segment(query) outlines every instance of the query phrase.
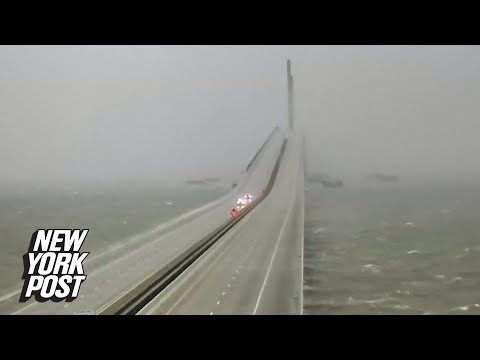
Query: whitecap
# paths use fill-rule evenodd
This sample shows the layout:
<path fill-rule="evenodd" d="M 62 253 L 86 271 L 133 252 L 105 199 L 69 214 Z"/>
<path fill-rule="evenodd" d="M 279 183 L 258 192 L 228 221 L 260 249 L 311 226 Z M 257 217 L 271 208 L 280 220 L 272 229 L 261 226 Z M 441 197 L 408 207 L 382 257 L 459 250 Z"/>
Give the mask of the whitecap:
<path fill-rule="evenodd" d="M 353 297 L 349 297 L 347 301 L 348 306 L 349 305 L 372 304 L 377 304 L 386 302 L 391 301 L 396 299 L 389 297 L 383 297 L 376 299 L 367 300 L 359 299 L 354 299 Z"/>
<path fill-rule="evenodd" d="M 396 293 L 399 294 L 406 295 L 410 295 L 410 291 L 408 290 L 402 290 L 404 291 L 400 290 L 396 290 Z"/>
<path fill-rule="evenodd" d="M 314 301 L 313 305 L 334 305 L 336 304 L 335 299 L 324 299 L 326 300 L 315 302 Z"/>
<path fill-rule="evenodd" d="M 320 227 L 314 230 L 314 234 L 319 234 L 317 233 L 325 232 L 326 228 L 327 227 Z"/>
<path fill-rule="evenodd" d="M 435 276 L 436 279 L 445 279 L 445 275 L 442 274 L 440 275 Z"/>
<path fill-rule="evenodd" d="M 403 226 L 408 227 L 414 227 L 414 223 L 412 222 L 407 222 L 403 224 L 405 225 Z"/>
<path fill-rule="evenodd" d="M 165 204 L 168 205 L 172 205 L 173 203 L 169 201 L 166 201 Z"/>
<path fill-rule="evenodd" d="M 368 271 L 367 272 L 377 273 L 381 271 L 381 268 L 379 266 L 372 264 L 368 264 L 363 266 L 362 267 L 362 272 Z"/>
<path fill-rule="evenodd" d="M 448 281 L 449 284 L 456 283 L 463 281 L 463 278 L 461 277 L 456 277 Z"/>
<path fill-rule="evenodd" d="M 421 254 L 421 252 L 417 250 L 411 250 L 406 253 L 408 254 Z"/>
<path fill-rule="evenodd" d="M 453 308 L 449 311 L 466 311 L 470 308 L 467 306 L 461 306 Z"/>
<path fill-rule="evenodd" d="M 394 305 L 393 308 L 400 310 L 405 310 L 410 309 L 410 306 L 405 304 L 400 304 L 398 305 Z"/>

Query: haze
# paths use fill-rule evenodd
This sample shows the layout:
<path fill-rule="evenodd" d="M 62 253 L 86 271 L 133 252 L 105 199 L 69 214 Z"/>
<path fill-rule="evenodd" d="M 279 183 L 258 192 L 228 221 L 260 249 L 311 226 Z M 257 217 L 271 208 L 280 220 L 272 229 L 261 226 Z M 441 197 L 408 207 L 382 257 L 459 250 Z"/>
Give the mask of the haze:
<path fill-rule="evenodd" d="M 244 168 L 274 126 L 286 124 L 286 59 L 291 58 L 295 83 L 295 103 L 297 123 L 307 134 L 309 170 L 350 178 L 362 177 L 374 171 L 398 174 L 401 178 L 420 179 L 480 179 L 478 134 L 480 109 L 480 50 L 478 46 L 0 46 L 0 183 L 22 182 L 41 183 L 148 181 L 172 181 L 209 176 L 235 178 Z"/>

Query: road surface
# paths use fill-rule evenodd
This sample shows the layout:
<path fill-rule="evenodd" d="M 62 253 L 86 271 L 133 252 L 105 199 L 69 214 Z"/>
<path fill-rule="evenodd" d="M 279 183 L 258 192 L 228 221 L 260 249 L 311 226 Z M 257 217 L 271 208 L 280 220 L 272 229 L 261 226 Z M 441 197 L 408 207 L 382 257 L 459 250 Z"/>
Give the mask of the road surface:
<path fill-rule="evenodd" d="M 275 184 L 269 196 L 253 210 L 237 225 L 194 264 L 141 311 L 138 315 L 179 314 L 202 314 L 206 315 L 245 314 L 301 314 L 303 306 L 303 261 L 304 167 L 301 139 L 292 134 L 289 140 L 283 160 L 281 164 Z"/>
<path fill-rule="evenodd" d="M 28 314 L 73 314 L 84 311 L 96 311 L 114 298 L 134 285 L 165 264 L 174 257 L 209 233 L 230 218 L 230 210 L 235 204 L 237 195 L 243 192 L 249 192 L 256 196 L 266 187 L 286 133 L 277 131 L 259 156 L 233 191 L 212 207 L 187 220 L 180 226 L 169 229 L 157 237 L 141 243 L 134 243 L 127 247 L 98 257 L 85 264 L 85 271 L 88 277 L 81 286 L 78 298 L 70 303 L 61 302 L 57 303 L 50 302 L 38 303 L 32 301 L 26 304 L 18 304 L 18 300 L 8 309 L 0 309 L 1 313 Z"/>

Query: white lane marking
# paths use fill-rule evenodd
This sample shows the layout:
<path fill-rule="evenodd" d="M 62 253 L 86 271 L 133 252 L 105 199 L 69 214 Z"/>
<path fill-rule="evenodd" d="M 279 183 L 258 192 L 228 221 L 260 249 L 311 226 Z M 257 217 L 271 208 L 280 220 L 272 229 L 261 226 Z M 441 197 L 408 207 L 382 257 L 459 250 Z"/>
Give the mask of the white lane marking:
<path fill-rule="evenodd" d="M 17 315 L 21 313 L 34 305 L 39 304 L 36 302 L 34 302 L 21 309 L 11 314 L 13 315 Z"/>
<path fill-rule="evenodd" d="M 235 269 L 235 273 L 233 277 L 232 276 L 232 280 L 235 280 L 237 275 L 238 277 L 240 274 L 240 270 L 243 269 L 243 265 L 250 257 L 250 256 L 254 249 L 258 239 L 256 237 L 253 243 L 248 250 L 247 254 L 241 259 L 240 263 L 238 263 L 236 268 Z M 232 285 L 229 283 L 228 282 L 227 287 L 229 287 Z M 223 291 L 222 296 L 223 296 L 227 293 Z"/>
<path fill-rule="evenodd" d="M 239 267 L 238 267 L 239 269 L 243 268 L 243 266 L 242 264 L 246 262 L 249 258 L 249 257 L 253 250 L 255 246 L 254 246 L 257 242 L 257 238 L 255 238 L 253 245 L 250 247 L 248 253 L 244 257 L 240 263 Z M 226 292 L 225 290 L 222 294 L 222 296 L 225 296 Z M 229 283 L 228 282 L 227 287 L 231 287 L 231 284 Z M 239 272 L 237 269 L 236 271 L 237 275 Z M 233 276 L 233 279 L 235 279 L 235 276 Z"/>
<path fill-rule="evenodd" d="M 269 266 L 258 297 L 253 313 L 253 315 L 256 315 L 266 284 L 268 280 L 277 251 L 284 232 L 294 206 L 293 207 L 294 199 L 295 194 L 296 196 L 296 191 L 292 191 L 292 194 L 290 198 L 290 203 L 289 210 L 282 225 L 277 241 L 274 251 L 270 260 Z M 296 189 L 297 183 L 297 177 L 295 180 L 293 188 Z M 297 168 L 296 173 L 298 173 L 299 166 L 297 162 Z"/>
<path fill-rule="evenodd" d="M 239 273 L 239 270 L 243 268 L 242 264 L 235 269 L 235 273 L 238 277 Z M 199 278 L 195 284 L 196 285 L 201 279 L 202 281 L 207 272 L 204 272 L 205 275 Z M 179 299 L 167 314 L 179 303 L 181 299 Z M 216 262 L 215 260 L 215 264 L 222 257 L 218 256 Z M 248 256 L 246 256 L 241 263 L 248 259 Z M 193 286 L 187 291 L 188 294 L 193 287 Z M 235 275 L 231 278 L 234 280 L 236 279 Z M 226 293 L 225 290 L 222 294 L 223 297 Z M 227 285 L 229 288 L 231 285 L 229 282 Z M 250 250 L 253 250 L 254 247 L 253 245 Z M 218 300 L 217 305 L 221 304 Z M 255 245 L 257 239 L 255 239 L 254 245 Z M 211 266 L 209 270 L 210 270 L 214 267 L 212 266 Z M 183 295 L 182 298 L 185 297 L 186 294 Z M 237 227 L 239 228 L 243 225 L 241 225 Z M 236 235 L 232 235 L 232 237 L 237 235 L 235 234 Z M 245 221 L 243 224 L 247 223 Z"/>
<path fill-rule="evenodd" d="M 235 273 L 233 277 L 231 278 L 234 280 L 236 279 L 235 274 L 238 276 L 241 269 L 243 269 L 243 265 L 250 257 L 250 256 L 254 249 L 258 239 L 256 237 L 253 243 L 250 247 L 247 253 L 242 259 L 235 270 Z M 229 282 L 226 287 L 230 287 L 231 286 Z M 223 296 L 227 293 L 223 291 L 222 296 Z"/>
<path fill-rule="evenodd" d="M 214 261 L 210 263 L 207 267 L 197 279 L 183 294 L 168 311 L 166 315 L 170 314 L 173 310 L 195 287 L 199 282 L 205 279 L 208 274 L 214 267 L 222 258 L 222 256 L 217 256 Z M 247 223 L 248 215 L 245 218 L 245 222 L 239 223 L 236 228 L 233 229 L 232 232 L 227 239 L 227 241 L 233 239 L 240 232 L 242 228 Z M 150 314 L 151 313 L 156 310 L 159 306 L 155 306 L 150 310 Z M 224 254 L 229 249 L 228 248 L 220 254 Z"/>
<path fill-rule="evenodd" d="M 19 288 L 7 294 L 6 294 L 0 298 L 0 303 L 1 303 L 14 297 L 21 294 L 21 289 Z"/>
<path fill-rule="evenodd" d="M 279 244 L 288 221 L 289 216 L 287 216 L 282 226 L 282 228 L 279 236 L 278 237 L 274 251 L 270 260 L 269 266 L 259 294 L 256 303 L 253 313 L 253 315 L 255 315 L 258 309 L 260 301 L 263 295 L 264 290 L 270 274 L 275 256 L 278 249 Z"/>

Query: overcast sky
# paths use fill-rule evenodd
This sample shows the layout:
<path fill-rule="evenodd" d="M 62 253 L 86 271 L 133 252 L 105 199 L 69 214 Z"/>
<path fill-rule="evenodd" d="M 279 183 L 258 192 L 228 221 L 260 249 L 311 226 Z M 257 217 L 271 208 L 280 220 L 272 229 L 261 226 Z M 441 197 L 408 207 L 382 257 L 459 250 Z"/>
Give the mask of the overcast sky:
<path fill-rule="evenodd" d="M 135 46 L 0 46 L 0 181 L 66 181 L 77 180 L 104 181 L 178 179 L 208 176 L 233 176 L 240 173 L 274 126 L 286 124 L 286 59 L 291 58 L 295 83 L 296 117 L 299 125 L 307 134 L 309 163 L 311 169 L 341 176 L 363 176 L 376 170 L 416 178 L 480 176 L 479 144 L 480 114 L 480 48 L 476 46 Z"/>

